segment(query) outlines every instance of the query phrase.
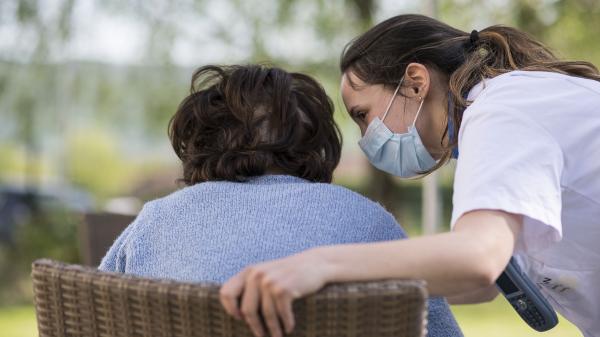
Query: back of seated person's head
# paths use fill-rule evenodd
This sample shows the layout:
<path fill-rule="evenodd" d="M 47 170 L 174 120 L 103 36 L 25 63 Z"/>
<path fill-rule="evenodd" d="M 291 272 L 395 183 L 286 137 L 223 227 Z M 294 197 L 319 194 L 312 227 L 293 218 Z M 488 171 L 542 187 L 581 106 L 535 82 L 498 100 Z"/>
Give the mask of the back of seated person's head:
<path fill-rule="evenodd" d="M 333 171 L 339 162 L 341 149 L 341 136 L 333 117 L 333 104 L 319 83 L 309 76 L 298 73 L 289 73 L 279 68 L 256 65 L 206 66 L 199 69 L 193 74 L 190 95 L 183 100 L 169 124 L 169 135 L 173 148 L 183 164 L 183 182 L 187 185 L 208 181 L 244 181 L 251 177 L 272 173 L 291 175 L 317 182 L 331 182 Z"/>

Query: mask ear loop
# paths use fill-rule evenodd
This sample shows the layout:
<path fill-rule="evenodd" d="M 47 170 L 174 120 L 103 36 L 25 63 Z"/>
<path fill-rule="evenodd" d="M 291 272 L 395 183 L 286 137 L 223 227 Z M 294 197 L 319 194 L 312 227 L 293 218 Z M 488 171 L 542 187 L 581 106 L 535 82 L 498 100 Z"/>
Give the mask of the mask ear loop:
<path fill-rule="evenodd" d="M 424 102 L 424 100 L 421 96 L 420 99 L 420 104 L 418 109 L 414 120 L 412 124 L 413 127 L 415 127 L 416 123 L 416 121 L 419 115 Z"/>
<path fill-rule="evenodd" d="M 387 115 L 392 104 L 393 103 L 400 88 L 403 80 L 403 76 L 400 81 L 397 87 L 394 92 L 393 96 L 388 104 L 384 114 L 382 118 L 382 122 L 384 121 Z"/>

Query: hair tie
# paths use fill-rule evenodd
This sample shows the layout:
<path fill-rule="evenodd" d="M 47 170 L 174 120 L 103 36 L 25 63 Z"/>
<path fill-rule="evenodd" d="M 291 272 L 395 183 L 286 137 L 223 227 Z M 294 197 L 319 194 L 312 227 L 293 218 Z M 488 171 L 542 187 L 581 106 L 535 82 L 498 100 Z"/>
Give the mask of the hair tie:
<path fill-rule="evenodd" d="M 471 34 L 470 35 L 469 42 L 467 50 L 470 52 L 474 50 L 475 50 L 476 45 L 479 40 L 479 32 L 476 30 L 472 30 Z"/>

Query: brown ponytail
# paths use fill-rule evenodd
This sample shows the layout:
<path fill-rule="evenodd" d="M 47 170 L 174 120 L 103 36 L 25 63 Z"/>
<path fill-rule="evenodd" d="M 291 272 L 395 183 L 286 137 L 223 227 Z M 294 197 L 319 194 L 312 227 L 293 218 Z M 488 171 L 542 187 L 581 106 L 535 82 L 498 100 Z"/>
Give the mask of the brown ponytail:
<path fill-rule="evenodd" d="M 366 83 L 395 86 L 404 73 L 408 64 L 412 62 L 418 62 L 434 68 L 448 77 L 453 109 L 448 115 L 453 119 L 454 132 L 457 136 L 461 121 L 461 113 L 469 103 L 463 97 L 478 83 L 487 78 L 492 78 L 501 74 L 516 70 L 537 71 L 548 71 L 600 81 L 600 72 L 593 64 L 583 61 L 561 61 L 546 47 L 528 34 L 514 28 L 498 25 L 470 34 L 454 28 L 439 21 L 422 15 L 400 15 L 391 18 L 375 26 L 354 40 L 347 46 L 342 54 L 340 65 L 342 73 L 350 70 Z M 429 173 L 444 165 L 451 157 L 452 149 L 458 145 L 455 139 L 447 148 L 439 163 L 425 174 Z M 439 139 L 442 145 L 446 133 Z"/>
<path fill-rule="evenodd" d="M 478 39 L 462 65 L 450 76 L 449 85 L 455 109 L 451 114 L 454 121 L 454 134 L 458 134 L 461 121 L 461 112 L 468 104 L 464 96 L 470 89 L 485 78 L 492 78 L 501 74 L 515 70 L 546 71 L 587 78 L 600 81 L 600 74 L 598 70 L 593 64 L 583 61 L 561 61 L 546 47 L 528 34 L 511 27 L 496 25 L 487 28 L 478 33 Z M 455 141 L 450 147 L 457 146 Z"/>

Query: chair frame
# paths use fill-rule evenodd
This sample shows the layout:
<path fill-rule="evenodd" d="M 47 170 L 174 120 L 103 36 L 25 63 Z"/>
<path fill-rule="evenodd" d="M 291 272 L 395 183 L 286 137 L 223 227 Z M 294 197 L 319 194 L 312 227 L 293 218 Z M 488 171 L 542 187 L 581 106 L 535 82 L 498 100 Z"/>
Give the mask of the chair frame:
<path fill-rule="evenodd" d="M 215 337 L 254 337 L 244 322 L 235 320 L 224 311 L 219 301 L 219 285 L 211 283 L 189 283 L 170 280 L 148 279 L 126 274 L 103 272 L 94 268 L 42 259 L 32 263 L 32 274 L 35 306 L 40 337 L 90 336 L 101 337 L 157 336 L 172 337 L 188 336 Z M 294 301 L 293 309 L 296 317 L 296 329 L 288 336 L 323 337 L 351 336 L 356 337 L 409 337 L 426 336 L 427 294 L 424 281 L 410 280 L 388 280 L 372 282 L 335 284 L 329 285 L 317 293 Z"/>

